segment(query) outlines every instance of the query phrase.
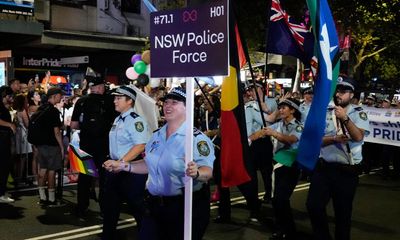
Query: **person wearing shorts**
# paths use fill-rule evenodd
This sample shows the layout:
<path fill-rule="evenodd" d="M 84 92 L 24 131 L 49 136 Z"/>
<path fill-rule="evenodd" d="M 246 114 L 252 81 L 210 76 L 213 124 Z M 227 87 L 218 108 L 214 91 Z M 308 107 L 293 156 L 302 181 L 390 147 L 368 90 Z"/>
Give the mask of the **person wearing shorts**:
<path fill-rule="evenodd" d="M 39 123 L 42 132 L 43 132 L 41 141 L 36 146 L 38 150 L 38 159 L 40 166 L 38 183 L 39 195 L 40 199 L 39 204 L 43 206 L 45 205 L 50 206 L 56 205 L 55 192 L 55 172 L 62 167 L 62 156 L 64 156 L 64 152 L 61 134 L 62 123 L 60 119 L 60 112 L 53 106 L 61 101 L 63 91 L 59 88 L 50 88 L 47 93 L 48 103 L 41 106 L 38 111 L 43 110 L 44 112 Z M 48 193 L 46 196 L 46 186 L 48 189 Z M 46 184 L 46 179 L 47 181 L 47 187 Z"/>

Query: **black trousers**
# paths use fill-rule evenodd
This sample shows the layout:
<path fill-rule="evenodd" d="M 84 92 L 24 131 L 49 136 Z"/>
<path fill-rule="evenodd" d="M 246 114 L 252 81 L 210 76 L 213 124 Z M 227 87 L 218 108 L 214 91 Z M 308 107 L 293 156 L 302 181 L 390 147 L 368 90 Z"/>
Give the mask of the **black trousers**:
<path fill-rule="evenodd" d="M 295 188 L 299 178 L 300 170 L 295 166 L 289 167 L 284 166 L 277 168 L 274 172 L 275 176 L 274 187 L 274 195 L 272 199 L 272 204 L 274 212 L 275 221 L 276 227 L 276 231 L 282 233 L 288 234 L 293 236 L 296 232 L 295 227 L 295 223 L 293 217 L 292 210 L 290 204 L 290 198 Z"/>
<path fill-rule="evenodd" d="M 254 170 L 255 172 L 251 173 L 252 177 L 254 177 L 257 182 L 257 171 L 258 169 L 261 173 L 264 185 L 265 192 L 265 196 L 270 199 L 272 188 L 272 178 L 271 180 L 273 165 L 273 149 L 271 141 L 269 137 L 265 137 L 257 140 L 252 143 L 250 150 L 251 158 L 255 167 Z"/>
<path fill-rule="evenodd" d="M 10 131 L 6 130 L 0 130 L 0 165 L 1 163 L 0 172 L 0 196 L 1 196 L 5 195 L 8 176 L 10 172 L 11 166 L 11 135 Z"/>
<path fill-rule="evenodd" d="M 141 240 L 184 240 L 184 195 L 169 197 L 158 197 L 150 195 L 146 200 L 146 205 L 147 213 L 143 221 L 142 227 L 139 231 L 140 237 Z M 210 213 L 210 195 L 209 186 L 205 185 L 201 190 L 193 193 L 192 224 L 192 240 L 201 240 L 209 223 Z"/>
<path fill-rule="evenodd" d="M 335 217 L 335 240 L 350 240 L 352 205 L 358 183 L 358 174 L 348 170 L 345 165 L 333 164 L 322 162 L 316 168 L 311 177 L 310 187 L 307 202 L 306 204 L 311 222 L 315 239 L 322 240 L 327 240 L 332 239 L 329 232 L 328 218 L 326 211 L 326 207 L 330 199 L 332 199 Z"/>
<path fill-rule="evenodd" d="M 93 181 L 97 180 L 93 177 L 85 174 L 80 173 L 78 178 L 77 191 L 77 211 L 82 212 L 88 209 L 93 185 Z M 99 185 L 99 194 L 98 199 L 101 212 L 103 211 L 104 186 L 105 182 L 105 171 L 102 165 L 105 159 L 105 155 L 97 154 L 93 154 L 93 159 L 99 172 L 99 179 L 98 177 Z"/>
<path fill-rule="evenodd" d="M 79 212 L 83 212 L 88 209 L 91 195 L 94 189 L 92 189 L 93 185 L 93 182 L 97 179 L 93 177 L 85 174 L 79 173 L 77 189 L 77 209 Z M 103 212 L 104 187 L 105 177 L 105 172 L 104 168 L 98 168 L 99 174 L 99 179 L 98 177 L 99 185 L 99 191 L 98 200 L 100 208 L 100 211 Z"/>
<path fill-rule="evenodd" d="M 213 165 L 213 177 L 216 184 L 217 190 L 218 188 L 220 199 L 219 197 L 218 210 L 218 215 L 223 218 L 230 218 L 231 216 L 231 207 L 230 196 L 230 192 L 229 188 L 223 187 L 222 188 L 222 183 L 221 174 L 222 176 L 221 168 L 220 149 L 216 147 L 215 150 L 215 156 L 216 158 Z"/>
<path fill-rule="evenodd" d="M 144 213 L 144 196 L 145 184 L 147 180 L 147 174 L 134 174 L 126 172 L 114 173 L 106 172 L 105 188 L 103 202 L 103 230 L 102 239 L 116 239 L 115 232 L 116 234 L 116 228 L 120 213 L 120 209 L 122 202 L 126 201 L 137 223 L 138 228 L 140 229 Z"/>

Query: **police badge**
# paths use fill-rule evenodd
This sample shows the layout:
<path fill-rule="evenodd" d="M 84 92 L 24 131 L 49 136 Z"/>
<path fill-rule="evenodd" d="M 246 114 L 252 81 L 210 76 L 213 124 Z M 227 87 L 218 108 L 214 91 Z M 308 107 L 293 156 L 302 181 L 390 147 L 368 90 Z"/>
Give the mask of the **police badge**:
<path fill-rule="evenodd" d="M 364 112 L 360 112 L 359 115 L 362 120 L 364 120 L 364 121 L 368 119 L 367 114 Z"/>
<path fill-rule="evenodd" d="M 210 149 L 206 141 L 201 141 L 197 143 L 197 148 L 200 154 L 204 156 L 208 156 L 210 153 Z"/>
<path fill-rule="evenodd" d="M 143 123 L 141 122 L 136 122 L 135 124 L 135 128 L 138 132 L 142 132 L 144 129 Z"/>

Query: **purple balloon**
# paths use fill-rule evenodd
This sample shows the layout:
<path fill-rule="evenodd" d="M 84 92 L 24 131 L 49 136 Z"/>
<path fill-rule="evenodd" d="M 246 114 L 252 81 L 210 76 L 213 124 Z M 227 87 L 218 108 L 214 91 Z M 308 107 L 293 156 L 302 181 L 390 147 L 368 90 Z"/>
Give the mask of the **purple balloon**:
<path fill-rule="evenodd" d="M 131 57 L 131 62 L 133 66 L 137 61 L 141 61 L 142 59 L 141 58 L 141 54 L 136 54 Z"/>

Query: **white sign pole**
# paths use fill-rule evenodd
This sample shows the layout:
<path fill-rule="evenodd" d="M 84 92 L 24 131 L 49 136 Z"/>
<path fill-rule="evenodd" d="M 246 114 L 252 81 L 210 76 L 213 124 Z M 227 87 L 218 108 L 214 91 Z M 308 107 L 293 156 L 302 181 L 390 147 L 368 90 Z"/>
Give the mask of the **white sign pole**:
<path fill-rule="evenodd" d="M 185 140 L 185 162 L 186 166 L 191 161 L 193 161 L 193 134 L 194 112 L 194 80 L 190 78 L 186 78 L 186 130 L 185 135 L 186 133 Z M 193 202 L 192 195 L 193 185 L 193 181 L 191 177 L 185 176 L 185 193 L 184 200 L 185 198 L 184 208 L 184 240 L 192 240 L 192 208 Z"/>

